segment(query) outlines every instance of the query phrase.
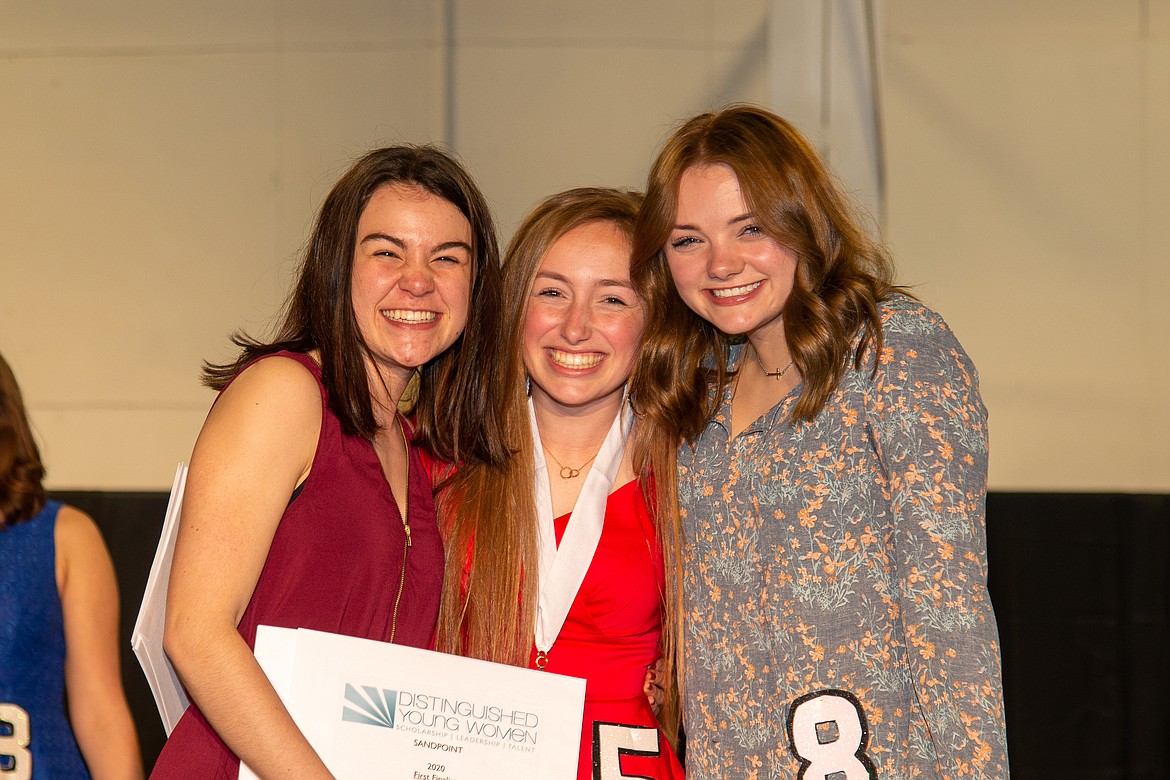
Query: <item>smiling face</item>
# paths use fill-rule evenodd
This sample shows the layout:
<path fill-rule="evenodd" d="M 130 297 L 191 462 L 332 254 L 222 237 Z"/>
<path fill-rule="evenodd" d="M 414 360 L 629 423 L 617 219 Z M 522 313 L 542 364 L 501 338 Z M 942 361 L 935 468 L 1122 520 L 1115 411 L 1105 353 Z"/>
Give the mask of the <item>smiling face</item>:
<path fill-rule="evenodd" d="M 524 364 L 531 379 L 531 393 L 535 404 L 551 404 L 567 410 L 581 411 L 612 405 L 615 412 L 622 399 L 622 388 L 632 370 L 645 324 L 645 305 L 630 286 L 630 238 L 611 222 L 595 221 L 572 228 L 555 241 L 540 264 L 531 289 L 522 333 Z"/>
<path fill-rule="evenodd" d="M 744 334 L 765 340 L 783 334 L 781 313 L 793 286 L 797 261 L 794 253 L 763 233 L 746 203 L 734 171 L 724 163 L 690 167 L 684 172 L 679 182 L 677 212 L 665 253 L 676 287 L 686 305 L 726 334 Z"/>
<path fill-rule="evenodd" d="M 453 204 L 413 185 L 387 184 L 373 192 L 358 221 L 351 286 L 354 311 L 362 336 L 375 358 L 376 366 L 392 390 L 400 393 L 413 370 L 435 358 L 454 343 L 465 326 L 468 315 L 472 271 L 471 230 L 469 222 Z"/>

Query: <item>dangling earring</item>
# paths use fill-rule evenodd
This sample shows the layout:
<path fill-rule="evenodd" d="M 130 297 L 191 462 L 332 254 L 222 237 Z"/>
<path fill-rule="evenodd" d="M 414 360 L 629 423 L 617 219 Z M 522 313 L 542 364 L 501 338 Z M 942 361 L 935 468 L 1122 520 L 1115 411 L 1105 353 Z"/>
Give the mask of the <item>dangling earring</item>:
<path fill-rule="evenodd" d="M 526 396 L 531 396 L 531 380 L 530 376 L 526 372 L 525 378 L 525 382 Z"/>

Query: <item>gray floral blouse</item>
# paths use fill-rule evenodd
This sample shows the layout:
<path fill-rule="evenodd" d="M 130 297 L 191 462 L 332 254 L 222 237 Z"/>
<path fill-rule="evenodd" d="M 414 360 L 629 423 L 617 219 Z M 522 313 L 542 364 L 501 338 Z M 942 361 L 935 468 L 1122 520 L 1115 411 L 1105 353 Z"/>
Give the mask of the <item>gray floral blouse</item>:
<path fill-rule="evenodd" d="M 692 780 L 798 778 L 841 780 L 913 778 L 1008 778 L 997 626 L 986 589 L 985 505 L 987 470 L 987 412 L 979 396 L 976 370 L 942 318 L 915 300 L 897 294 L 882 305 L 885 341 L 874 377 L 872 350 L 859 370 L 849 370 L 814 422 L 793 425 L 789 420 L 800 386 L 739 435 L 730 437 L 730 388 L 713 420 L 694 445 L 680 448 L 680 499 L 684 536 L 684 704 L 687 774 Z"/>

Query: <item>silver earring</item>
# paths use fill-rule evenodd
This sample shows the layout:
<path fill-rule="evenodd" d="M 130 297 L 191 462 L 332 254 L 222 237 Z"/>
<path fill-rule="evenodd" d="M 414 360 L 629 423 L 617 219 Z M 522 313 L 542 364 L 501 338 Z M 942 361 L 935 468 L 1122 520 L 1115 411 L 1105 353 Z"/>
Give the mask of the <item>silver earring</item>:
<path fill-rule="evenodd" d="M 526 395 L 530 397 L 531 395 L 531 380 L 530 376 L 526 374 L 525 379 L 525 383 Z"/>

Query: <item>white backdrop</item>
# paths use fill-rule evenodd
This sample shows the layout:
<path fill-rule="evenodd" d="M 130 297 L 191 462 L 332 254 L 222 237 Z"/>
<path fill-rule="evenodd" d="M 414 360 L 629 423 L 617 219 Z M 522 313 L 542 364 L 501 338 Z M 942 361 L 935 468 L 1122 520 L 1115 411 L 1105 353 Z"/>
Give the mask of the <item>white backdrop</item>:
<path fill-rule="evenodd" d="M 200 360 L 225 358 L 231 329 L 261 330 L 279 305 L 315 208 L 346 164 L 371 146 L 403 140 L 453 143 L 494 204 L 505 240 L 530 205 L 554 190 L 588 183 L 640 187 L 656 148 L 679 120 L 729 101 L 767 101 L 767 0 L 607 0 L 569 4 L 529 0 L 339 0 L 329 5 L 311 2 L 0 0 L 0 348 L 21 380 L 55 489 L 166 489 L 177 460 L 186 459 L 212 395 L 196 383 Z M 992 417 L 992 489 L 1170 491 L 1170 256 L 1170 0 L 885 0 L 881 29 L 888 191 L 886 232 L 905 282 L 945 315 L 978 364 Z"/>

